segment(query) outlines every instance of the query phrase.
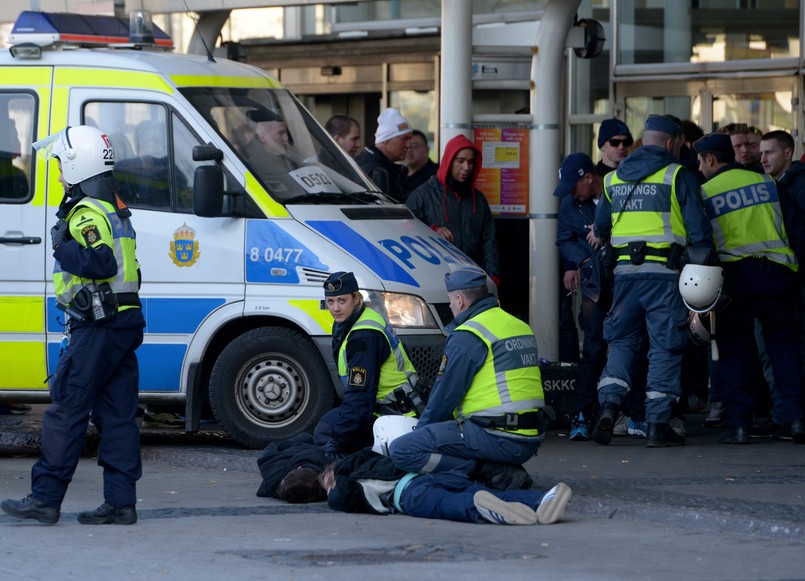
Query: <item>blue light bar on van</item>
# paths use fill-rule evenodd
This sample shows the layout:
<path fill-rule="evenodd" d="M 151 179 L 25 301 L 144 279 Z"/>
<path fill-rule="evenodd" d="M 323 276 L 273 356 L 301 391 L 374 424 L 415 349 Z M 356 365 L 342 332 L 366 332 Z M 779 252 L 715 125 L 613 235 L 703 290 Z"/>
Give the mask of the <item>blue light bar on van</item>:
<path fill-rule="evenodd" d="M 85 15 L 69 13 L 50 13 L 30 11 L 23 11 L 15 23 L 9 38 L 10 44 L 30 43 L 42 46 L 48 46 L 56 43 L 78 45 L 97 45 L 134 44 L 129 37 L 129 23 L 126 19 L 113 16 L 95 15 Z M 153 25 L 154 45 L 165 48 L 173 48 L 173 40 L 162 30 Z"/>

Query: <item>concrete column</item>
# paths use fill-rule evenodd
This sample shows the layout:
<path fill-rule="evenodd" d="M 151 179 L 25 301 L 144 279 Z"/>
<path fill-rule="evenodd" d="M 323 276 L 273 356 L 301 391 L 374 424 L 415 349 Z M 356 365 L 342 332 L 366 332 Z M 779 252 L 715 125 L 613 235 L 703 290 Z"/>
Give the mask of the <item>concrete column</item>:
<path fill-rule="evenodd" d="M 545 10 L 537 32 L 532 61 L 532 85 L 530 103 L 532 117 L 529 204 L 529 322 L 536 335 L 541 356 L 553 360 L 558 360 L 559 335 L 558 322 L 560 284 L 558 251 L 555 245 L 558 201 L 552 194 L 557 182 L 562 148 L 562 106 L 564 93 L 563 66 L 567 36 L 581 0 L 550 0 Z"/>
<path fill-rule="evenodd" d="M 215 45 L 223 27 L 229 17 L 231 10 L 218 10 L 214 11 L 199 12 L 199 17 L 188 47 L 188 54 L 206 55 L 205 43 L 211 54 L 214 51 Z"/>
<path fill-rule="evenodd" d="M 457 135 L 462 134 L 471 139 L 472 68 L 472 3 L 464 0 L 442 0 L 441 13 L 441 51 L 440 94 L 440 160 L 446 143 Z"/>

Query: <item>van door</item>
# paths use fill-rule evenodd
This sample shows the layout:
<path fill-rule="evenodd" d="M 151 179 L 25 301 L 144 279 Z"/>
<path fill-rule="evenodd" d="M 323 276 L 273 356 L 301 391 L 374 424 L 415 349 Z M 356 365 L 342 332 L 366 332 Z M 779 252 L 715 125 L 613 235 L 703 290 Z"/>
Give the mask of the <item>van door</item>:
<path fill-rule="evenodd" d="M 175 395 L 183 390 L 182 375 L 188 349 L 201 323 L 224 305 L 236 305 L 241 315 L 244 295 L 244 220 L 237 218 L 202 218 L 192 213 L 192 193 L 195 168 L 203 163 L 192 161 L 193 147 L 210 141 L 214 138 L 186 122 L 169 98 L 158 93 L 145 96 L 139 91 L 135 102 L 131 92 L 111 89 L 72 89 L 71 93 L 70 120 L 96 125 L 109 136 L 116 151 L 115 171 L 122 199 L 132 210 L 132 222 L 137 235 L 137 255 L 143 279 L 141 295 L 146 323 L 144 343 L 138 350 L 140 365 L 140 391 Z"/>
<path fill-rule="evenodd" d="M 47 117 L 51 69 L 40 67 L 4 67 L 0 79 L 0 370 L 0 390 L 30 389 L 47 391 L 45 294 L 49 273 L 46 269 L 46 258 L 51 252 L 46 224 L 45 181 L 47 169 L 43 159 L 34 155 L 31 143 L 47 133 Z M 61 329 L 50 329 L 56 334 Z"/>

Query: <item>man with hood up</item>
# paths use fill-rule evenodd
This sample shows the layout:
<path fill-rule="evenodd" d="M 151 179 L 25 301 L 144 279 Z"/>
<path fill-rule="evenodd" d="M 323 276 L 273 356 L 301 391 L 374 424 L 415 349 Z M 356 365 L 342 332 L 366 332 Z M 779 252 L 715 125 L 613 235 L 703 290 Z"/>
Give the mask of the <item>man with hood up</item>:
<path fill-rule="evenodd" d="M 609 238 L 616 260 L 613 303 L 604 325 L 604 338 L 609 346 L 608 360 L 597 386 L 601 411 L 592 436 L 598 444 L 609 444 L 618 410 L 633 385 L 634 364 L 640 352 L 643 335 L 647 332 L 650 344 L 646 395 L 647 447 L 684 446 L 684 439 L 670 427 L 672 407 L 681 394 L 681 362 L 687 339 L 687 310 L 677 288 L 683 260 L 697 264 L 708 264 L 715 255 L 711 226 L 704 212 L 696 178 L 679 163 L 678 156 L 682 143 L 679 126 L 670 116 L 650 115 L 644 126 L 643 145 L 623 161 L 617 170 L 606 175 L 604 192 L 596 214 L 595 227 L 597 235 L 603 239 Z"/>
<path fill-rule="evenodd" d="M 500 268 L 495 229 L 489 204 L 483 194 L 474 186 L 482 165 L 481 151 L 465 136 L 459 134 L 447 143 L 438 172 L 413 192 L 405 203 L 417 218 L 429 226 L 440 236 L 451 242 L 475 262 L 499 285 Z"/>

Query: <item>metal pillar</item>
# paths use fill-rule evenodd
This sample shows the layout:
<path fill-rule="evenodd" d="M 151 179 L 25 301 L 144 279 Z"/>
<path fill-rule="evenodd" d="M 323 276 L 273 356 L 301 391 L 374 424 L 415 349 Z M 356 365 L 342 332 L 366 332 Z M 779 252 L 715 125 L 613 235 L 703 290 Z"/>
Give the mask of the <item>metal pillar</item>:
<path fill-rule="evenodd" d="M 472 68 L 472 4 L 463 0 L 442 0 L 441 13 L 441 53 L 440 90 L 440 159 L 446 143 L 457 135 L 462 134 L 471 139 Z"/>
<path fill-rule="evenodd" d="M 558 201 L 552 194 L 558 180 L 557 173 L 561 161 L 562 133 L 563 65 L 567 36 L 581 0 L 550 0 L 544 12 L 537 32 L 532 64 L 532 85 L 530 103 L 532 117 L 529 204 L 529 322 L 536 335 L 541 356 L 554 360 L 558 360 L 559 334 L 558 299 L 560 290 L 558 250 L 555 245 Z"/>

